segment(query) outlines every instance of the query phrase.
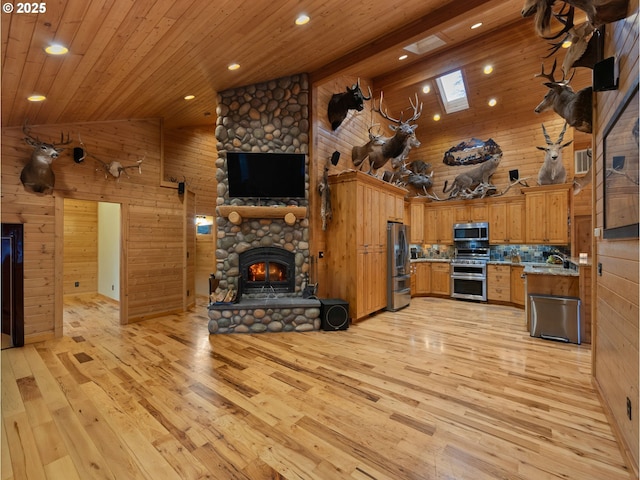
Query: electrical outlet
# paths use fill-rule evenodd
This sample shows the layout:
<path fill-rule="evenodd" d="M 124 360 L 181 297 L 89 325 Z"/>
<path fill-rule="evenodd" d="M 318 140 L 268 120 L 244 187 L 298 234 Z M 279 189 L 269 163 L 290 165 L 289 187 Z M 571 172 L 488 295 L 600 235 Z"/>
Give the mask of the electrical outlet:
<path fill-rule="evenodd" d="M 114 285 L 112 285 L 112 291 L 114 291 Z"/>
<path fill-rule="evenodd" d="M 597 265 L 597 271 L 599 276 L 602 276 L 602 263 L 599 262 Z"/>
<path fill-rule="evenodd" d="M 318 258 L 320 259 L 324 258 L 324 253 L 323 251 L 319 251 L 318 254 Z"/>
<path fill-rule="evenodd" d="M 79 287 L 79 283 L 77 280 L 74 285 L 75 287 Z"/>
<path fill-rule="evenodd" d="M 628 396 L 627 398 L 626 396 L 626 402 L 627 416 L 629 420 L 632 420 L 632 406 L 631 401 Z"/>

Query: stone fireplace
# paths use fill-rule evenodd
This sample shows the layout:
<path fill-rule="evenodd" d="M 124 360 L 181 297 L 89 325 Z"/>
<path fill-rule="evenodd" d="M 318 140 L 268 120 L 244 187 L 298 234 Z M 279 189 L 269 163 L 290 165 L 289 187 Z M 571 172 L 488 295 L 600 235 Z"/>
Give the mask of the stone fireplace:
<path fill-rule="evenodd" d="M 268 199 L 230 198 L 228 192 L 226 153 L 230 151 L 302 153 L 309 154 L 309 88 L 307 74 L 301 74 L 222 92 L 218 95 L 216 134 L 218 155 L 216 177 L 218 183 L 217 214 L 216 277 L 222 290 L 232 289 L 238 292 L 238 301 L 230 305 L 213 304 L 209 308 L 209 333 L 318 330 L 320 326 L 320 301 L 313 299 L 302 299 L 302 293 L 310 267 L 309 234 L 308 216 L 288 223 L 284 218 L 230 218 L 220 214 L 220 207 L 241 207 L 258 206 L 281 207 L 308 207 L 309 176 L 306 177 L 306 199 Z"/>

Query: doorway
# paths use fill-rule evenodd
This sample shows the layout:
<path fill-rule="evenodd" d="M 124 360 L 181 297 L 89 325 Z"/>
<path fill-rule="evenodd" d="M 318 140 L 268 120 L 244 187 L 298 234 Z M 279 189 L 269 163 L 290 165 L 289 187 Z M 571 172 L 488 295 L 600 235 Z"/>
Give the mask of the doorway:
<path fill-rule="evenodd" d="M 9 224 L 3 223 L 1 228 L 2 248 L 1 308 L 2 312 L 1 323 L 1 349 L 24 346 L 24 282 L 23 247 L 23 224 Z"/>
<path fill-rule="evenodd" d="M 66 335 L 74 336 L 120 324 L 121 256 L 121 205 L 116 203 L 99 202 L 73 199 L 64 199 L 64 217 L 63 294 L 64 299 L 63 328 Z"/>

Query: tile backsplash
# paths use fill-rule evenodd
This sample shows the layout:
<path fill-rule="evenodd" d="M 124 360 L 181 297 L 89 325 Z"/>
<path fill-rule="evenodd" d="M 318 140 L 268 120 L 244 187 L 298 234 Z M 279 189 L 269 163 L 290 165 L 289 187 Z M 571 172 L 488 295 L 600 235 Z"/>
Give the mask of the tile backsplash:
<path fill-rule="evenodd" d="M 518 252 L 520 256 L 521 262 L 545 262 L 550 254 L 558 254 L 569 256 L 568 247 L 564 246 L 538 245 L 492 245 L 490 248 L 490 260 L 495 261 L 510 260 L 513 252 Z M 455 255 L 455 250 L 453 246 L 445 245 L 422 245 L 410 244 L 411 252 L 415 251 L 418 258 L 442 259 L 453 258 Z"/>

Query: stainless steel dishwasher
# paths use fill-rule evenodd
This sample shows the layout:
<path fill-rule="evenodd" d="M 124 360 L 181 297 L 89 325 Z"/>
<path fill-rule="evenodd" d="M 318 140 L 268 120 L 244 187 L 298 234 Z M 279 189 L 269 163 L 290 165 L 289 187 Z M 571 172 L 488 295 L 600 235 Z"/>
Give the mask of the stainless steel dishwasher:
<path fill-rule="evenodd" d="M 581 329 L 580 314 L 581 300 L 576 297 L 572 297 L 536 294 L 530 294 L 529 298 L 531 314 L 530 331 L 531 336 L 577 344 L 581 344 Z"/>

